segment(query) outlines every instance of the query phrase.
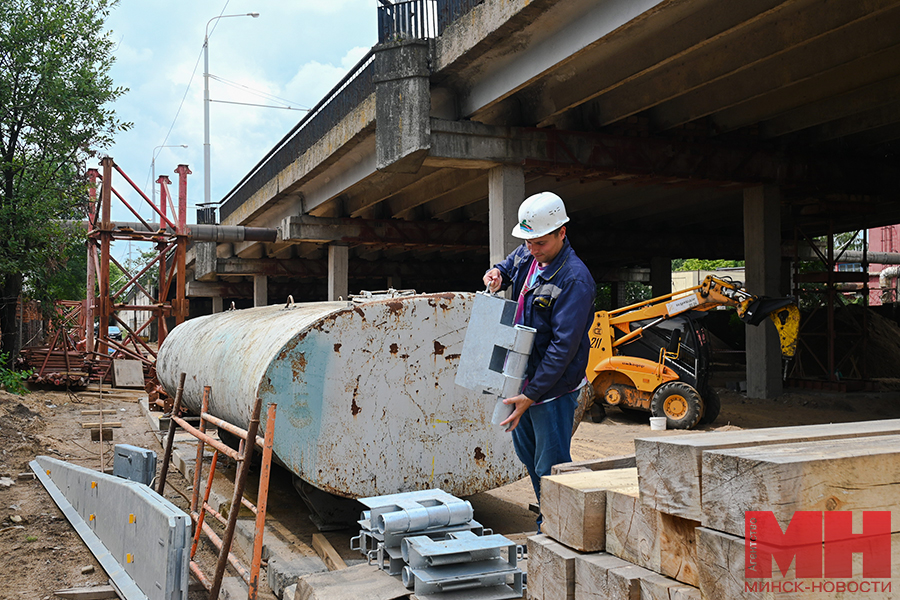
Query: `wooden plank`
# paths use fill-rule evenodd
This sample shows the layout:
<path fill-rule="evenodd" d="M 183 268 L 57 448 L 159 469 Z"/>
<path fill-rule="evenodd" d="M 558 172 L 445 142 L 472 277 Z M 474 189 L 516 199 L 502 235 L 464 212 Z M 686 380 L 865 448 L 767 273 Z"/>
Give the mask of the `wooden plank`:
<path fill-rule="evenodd" d="M 93 415 L 95 416 L 103 414 L 104 415 L 109 415 L 116 414 L 120 411 L 116 410 L 82 410 L 81 413 L 83 415 Z"/>
<path fill-rule="evenodd" d="M 900 583 L 900 553 L 895 549 L 900 547 L 900 533 L 892 533 L 892 579 L 867 579 L 862 576 L 862 553 L 853 553 L 853 579 L 796 579 L 794 560 L 786 573 L 782 573 L 774 560 L 771 579 L 745 579 L 745 542 L 744 538 L 698 526 L 697 531 L 697 556 L 700 576 L 699 587 L 703 600 L 715 600 L 736 598 L 758 600 L 821 600 L 831 598 L 864 598 L 868 600 L 887 600 L 896 597 L 896 592 L 884 591 L 882 586 L 895 591 Z M 859 582 L 864 580 L 873 584 L 865 594 L 837 594 L 813 586 L 830 583 L 855 581 Z M 784 591 L 786 581 L 789 585 L 789 591 Z M 753 591 L 754 584 L 760 586 Z"/>
<path fill-rule="evenodd" d="M 606 552 L 642 567 L 694 586 L 698 583 L 694 529 L 701 523 L 661 513 L 640 503 L 636 484 L 634 487 L 608 491 L 606 501 L 607 508 L 606 521 Z"/>
<path fill-rule="evenodd" d="M 900 435 L 834 440 L 709 451 L 703 453 L 703 487 L 702 492 L 703 526 L 744 537 L 745 511 L 772 511 L 784 531 L 796 511 L 893 511 L 900 506 Z M 900 531 L 900 514 L 895 519 L 893 531 Z"/>
<path fill-rule="evenodd" d="M 98 422 L 82 423 L 83 429 L 97 429 L 101 428 L 108 429 L 117 428 L 121 428 L 122 426 L 121 422 L 116 421 L 114 422 L 104 422 L 102 423 Z"/>
<path fill-rule="evenodd" d="M 666 513 L 697 521 L 702 520 L 701 501 L 701 469 L 702 453 L 707 450 L 723 449 L 818 440 L 839 439 L 900 434 L 900 419 L 877 421 L 720 432 L 706 432 L 665 437 L 635 438 L 636 462 L 640 483 L 641 502 L 651 507 Z"/>
<path fill-rule="evenodd" d="M 528 596 L 530 600 L 575 600 L 575 561 L 581 554 L 553 540 L 545 534 L 529 537 L 527 543 L 528 559 L 526 563 L 528 572 Z"/>
<path fill-rule="evenodd" d="M 312 537 L 312 547 L 325 563 L 331 571 L 346 569 L 347 565 L 324 535 L 316 532 Z"/>
<path fill-rule="evenodd" d="M 600 600 L 610 598 L 610 592 L 609 570 L 632 566 L 630 563 L 608 553 L 601 552 L 577 556 L 575 560 L 575 593 L 574 600 Z M 529 572 L 529 591 L 531 580 Z"/>
<path fill-rule="evenodd" d="M 352 598 L 364 598 L 368 600 L 394 600 L 402 598 L 408 598 L 411 592 L 405 588 L 399 578 L 389 576 L 386 572 L 365 563 L 339 570 L 305 575 L 298 580 L 294 600 L 346 600 Z"/>
<path fill-rule="evenodd" d="M 641 600 L 701 600 L 700 590 L 696 587 L 685 584 L 660 574 L 654 573 L 648 575 L 642 576 L 639 581 Z"/>
<path fill-rule="evenodd" d="M 119 598 L 114 588 L 110 585 L 98 585 L 100 586 L 72 588 L 54 591 L 54 596 L 66 600 L 103 600 Z"/>
<path fill-rule="evenodd" d="M 551 469 L 551 475 L 555 475 L 573 472 L 595 471 L 616 469 L 631 468 L 636 466 L 635 454 L 630 454 L 621 456 L 600 458 L 580 461 L 576 461 L 554 465 Z"/>
<path fill-rule="evenodd" d="M 606 490 L 635 486 L 637 482 L 637 469 L 631 468 L 602 471 L 579 472 L 543 477 L 541 484 L 541 511 L 543 516 L 542 531 L 557 541 L 579 551 L 599 551 L 604 549 L 606 541 Z"/>

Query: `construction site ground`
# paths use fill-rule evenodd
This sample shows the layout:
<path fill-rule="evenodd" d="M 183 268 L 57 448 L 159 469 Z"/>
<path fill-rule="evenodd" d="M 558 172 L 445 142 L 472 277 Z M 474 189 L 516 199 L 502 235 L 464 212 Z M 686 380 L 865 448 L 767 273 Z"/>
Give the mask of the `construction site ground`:
<path fill-rule="evenodd" d="M 29 462 L 37 455 L 47 455 L 96 469 L 102 464 L 111 469 L 113 444 L 126 443 L 155 450 L 162 457 L 160 428 L 140 405 L 146 395 L 142 391 L 112 390 L 101 399 L 98 390 L 72 392 L 38 389 L 23 397 L 0 391 L 0 440 L 2 451 L 0 493 L 0 549 L 6 567 L 0 571 L 0 596 L 6 599 L 49 600 L 55 590 L 108 584 L 105 573 L 39 482 L 30 476 Z M 726 381 L 742 378 L 740 372 L 717 374 L 723 410 L 714 424 L 699 429 L 726 430 L 894 418 L 900 418 L 900 380 L 882 380 L 882 391 L 851 393 L 790 390 L 776 400 L 754 400 L 724 387 Z M 535 531 L 535 515 L 528 508 L 535 498 L 527 479 L 470 497 L 478 522 L 523 544 L 527 533 Z M 635 420 L 612 408 L 603 423 L 582 422 L 571 444 L 574 461 L 632 453 L 635 436 L 678 435 L 686 432 L 651 432 L 645 419 Z M 312 555 L 312 534 L 317 532 L 286 471 L 277 467 L 273 472 L 269 500 L 269 520 L 280 537 L 302 553 Z M 81 426 L 98 418 L 81 412 L 102 408 L 115 413 L 103 419 L 122 423 L 109 443 L 92 442 L 90 431 Z M 346 529 L 326 532 L 327 539 L 348 563 L 359 562 L 362 555 L 349 549 L 349 538 L 359 530 Z M 210 574 L 216 557 L 209 543 L 205 543 L 198 558 Z M 225 468 L 213 489 L 225 497 L 234 468 Z M 191 485 L 176 468 L 171 470 L 170 482 L 189 496 Z M 170 488 L 166 497 L 181 508 L 188 507 L 186 499 Z M 206 598 L 206 593 L 199 589 L 191 593 L 191 599 Z M 256 478 L 247 483 L 250 490 L 256 490 Z"/>

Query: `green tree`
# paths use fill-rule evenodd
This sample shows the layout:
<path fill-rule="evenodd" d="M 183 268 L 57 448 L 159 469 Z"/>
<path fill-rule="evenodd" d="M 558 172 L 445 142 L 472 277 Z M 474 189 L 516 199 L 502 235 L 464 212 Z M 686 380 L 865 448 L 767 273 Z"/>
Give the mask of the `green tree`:
<path fill-rule="evenodd" d="M 65 267 L 64 256 L 73 238 L 82 235 L 64 227 L 61 220 L 84 218 L 81 208 L 86 194 L 85 163 L 97 150 L 109 146 L 116 131 L 130 126 L 118 120 L 109 105 L 127 90 L 115 86 L 109 76 L 114 42 L 103 24 L 116 0 L 5 0 L 0 3 L 0 303 L 0 326 L 3 350 L 17 354 L 16 301 L 24 289 L 48 300 L 51 290 L 45 284 L 48 274 Z"/>
<path fill-rule="evenodd" d="M 720 268 L 737 267 L 744 267 L 744 261 L 727 260 L 685 259 L 673 259 L 672 264 L 672 271 L 691 271 L 704 270 L 713 271 Z"/>

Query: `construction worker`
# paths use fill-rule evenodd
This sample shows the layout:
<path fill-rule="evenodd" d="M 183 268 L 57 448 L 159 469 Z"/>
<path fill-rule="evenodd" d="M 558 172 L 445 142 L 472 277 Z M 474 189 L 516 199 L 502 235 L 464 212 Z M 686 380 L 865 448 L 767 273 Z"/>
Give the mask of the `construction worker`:
<path fill-rule="evenodd" d="M 585 372 L 590 347 L 588 331 L 592 322 L 595 283 L 588 269 L 575 253 L 566 237 L 566 224 L 569 220 L 562 199 L 549 191 L 529 196 L 519 207 L 517 224 L 511 234 L 525 242 L 504 260 L 485 273 L 483 281 L 492 293 L 512 286 L 513 296 L 518 302 L 515 322 L 537 330 L 521 393 L 503 401 L 515 410 L 503 423 L 511 431 L 517 455 L 527 468 L 539 504 L 540 478 L 550 474 L 552 465 L 571 461 L 570 444 L 579 389 L 587 384 Z M 538 530 L 542 519 L 538 517 Z"/>

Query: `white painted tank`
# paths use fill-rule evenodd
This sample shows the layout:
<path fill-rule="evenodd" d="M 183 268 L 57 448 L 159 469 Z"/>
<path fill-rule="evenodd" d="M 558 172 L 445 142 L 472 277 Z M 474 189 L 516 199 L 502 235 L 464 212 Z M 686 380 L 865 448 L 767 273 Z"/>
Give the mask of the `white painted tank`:
<path fill-rule="evenodd" d="M 356 498 L 438 487 L 456 496 L 466 496 L 506 484 L 526 475 L 515 454 L 509 433 L 490 423 L 495 399 L 454 385 L 454 380 L 474 295 L 470 293 L 442 293 L 361 302 L 321 302 L 230 311 L 189 320 L 171 331 L 158 355 L 157 372 L 162 385 L 174 396 L 181 372 L 187 373 L 183 404 L 198 413 L 205 384 L 211 386 L 210 413 L 246 428 L 255 396 L 263 400 L 260 436 L 265 429 L 266 404 L 278 403 L 273 450 L 280 462 L 304 480 L 322 490 L 342 496 Z"/>

